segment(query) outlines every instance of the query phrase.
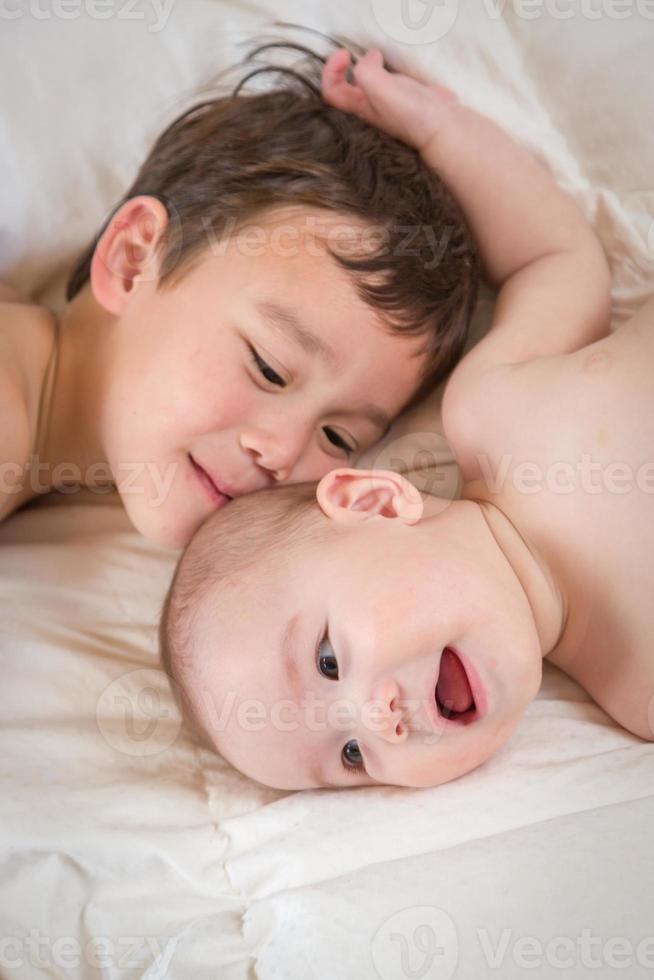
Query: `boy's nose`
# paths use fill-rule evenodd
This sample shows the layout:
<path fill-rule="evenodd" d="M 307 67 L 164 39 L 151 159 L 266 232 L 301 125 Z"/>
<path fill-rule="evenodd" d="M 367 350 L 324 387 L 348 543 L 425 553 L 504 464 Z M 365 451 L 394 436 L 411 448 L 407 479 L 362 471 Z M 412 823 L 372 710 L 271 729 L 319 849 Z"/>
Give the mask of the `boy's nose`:
<path fill-rule="evenodd" d="M 305 448 L 307 440 L 307 431 L 305 425 L 297 425 L 292 428 L 289 426 L 284 429 L 283 435 L 276 435 L 261 428 L 252 428 L 244 430 L 241 434 L 239 440 L 242 449 L 253 457 L 255 463 L 270 474 L 275 481 L 280 483 L 285 482 L 289 479 L 297 462 Z"/>
<path fill-rule="evenodd" d="M 374 703 L 374 710 L 372 716 L 374 720 L 374 732 L 387 741 L 395 743 L 404 741 L 408 736 L 408 725 L 406 717 L 406 712 L 399 699 L 399 688 L 396 682 L 390 678 L 384 678 L 373 687 L 371 699 Z"/>

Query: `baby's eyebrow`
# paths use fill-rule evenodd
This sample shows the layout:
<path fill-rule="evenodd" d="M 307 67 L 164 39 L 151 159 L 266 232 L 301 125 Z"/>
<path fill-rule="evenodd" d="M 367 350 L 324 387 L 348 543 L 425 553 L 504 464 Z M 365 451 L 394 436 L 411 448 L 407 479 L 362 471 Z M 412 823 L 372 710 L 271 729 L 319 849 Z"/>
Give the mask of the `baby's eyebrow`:
<path fill-rule="evenodd" d="M 343 784 L 330 781 L 324 774 L 324 769 L 320 761 L 309 766 L 308 775 L 314 785 L 312 788 L 342 788 Z"/>
<path fill-rule="evenodd" d="M 325 768 L 321 759 L 314 756 L 314 761 L 307 763 L 307 769 L 308 775 L 314 785 L 312 788 L 346 788 L 350 786 L 354 787 L 374 785 L 382 785 L 379 781 L 370 776 L 367 772 L 362 772 L 359 777 L 359 781 L 352 780 L 347 776 L 340 782 L 334 782 L 328 779 L 325 774 Z"/>
<path fill-rule="evenodd" d="M 360 777 L 361 781 L 355 780 L 350 781 L 349 777 L 345 776 L 342 782 L 332 782 L 324 776 L 322 765 L 319 763 L 309 768 L 308 774 L 316 785 L 311 788 L 338 788 L 359 787 L 385 785 L 367 774 L 363 772 Z"/>
<path fill-rule="evenodd" d="M 297 641 L 299 622 L 299 615 L 297 613 L 290 618 L 282 632 L 280 641 L 281 651 L 282 673 L 286 687 L 290 691 L 292 700 L 298 705 L 303 693 L 300 674 L 297 662 L 298 658 Z"/>
<path fill-rule="evenodd" d="M 282 669 L 283 677 L 295 703 L 298 704 L 303 693 L 301 678 L 297 663 L 298 653 L 297 641 L 298 637 L 300 613 L 296 613 L 290 617 L 282 631 L 280 640 Z M 351 784 L 344 780 L 340 782 L 333 782 L 326 777 L 324 764 L 320 757 L 312 754 L 306 762 L 307 774 L 313 785 L 311 788 L 344 788 Z M 383 785 L 364 772 L 364 782 L 352 782 L 352 786 Z"/>
<path fill-rule="evenodd" d="M 282 672 L 286 687 L 295 703 L 299 704 L 303 692 L 300 673 L 297 665 L 298 653 L 297 642 L 299 622 L 299 614 L 295 613 L 288 621 L 281 634 L 281 654 Z M 315 788 L 322 788 L 323 786 L 336 787 L 341 785 L 330 781 L 325 777 L 323 763 L 314 755 L 311 760 L 307 762 L 307 773 Z"/>

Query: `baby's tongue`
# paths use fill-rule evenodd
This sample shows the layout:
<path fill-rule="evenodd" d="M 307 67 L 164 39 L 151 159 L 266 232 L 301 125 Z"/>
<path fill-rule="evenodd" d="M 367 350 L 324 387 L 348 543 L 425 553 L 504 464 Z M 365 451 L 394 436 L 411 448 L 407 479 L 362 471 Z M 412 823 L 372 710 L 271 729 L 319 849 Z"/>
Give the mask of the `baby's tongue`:
<path fill-rule="evenodd" d="M 474 701 L 465 671 L 459 659 L 450 649 L 446 648 L 442 654 L 436 691 L 439 702 L 450 711 L 463 712 L 472 707 Z"/>

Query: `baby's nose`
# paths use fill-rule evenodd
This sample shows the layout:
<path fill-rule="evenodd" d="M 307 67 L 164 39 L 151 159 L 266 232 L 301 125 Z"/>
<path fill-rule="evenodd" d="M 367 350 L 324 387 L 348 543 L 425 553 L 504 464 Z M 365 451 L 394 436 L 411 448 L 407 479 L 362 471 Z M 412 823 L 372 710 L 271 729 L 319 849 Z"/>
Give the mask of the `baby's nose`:
<path fill-rule="evenodd" d="M 395 681 L 389 678 L 377 684 L 373 691 L 374 717 L 375 719 L 374 729 L 380 737 L 387 741 L 393 742 L 404 741 L 408 736 L 408 727 L 405 715 L 406 713 L 399 699 L 399 687 Z"/>

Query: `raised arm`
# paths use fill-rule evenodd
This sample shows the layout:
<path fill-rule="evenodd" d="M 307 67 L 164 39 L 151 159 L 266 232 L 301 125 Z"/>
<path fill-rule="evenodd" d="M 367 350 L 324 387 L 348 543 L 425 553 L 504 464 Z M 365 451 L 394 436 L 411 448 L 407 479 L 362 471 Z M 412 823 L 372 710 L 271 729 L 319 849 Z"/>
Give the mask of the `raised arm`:
<path fill-rule="evenodd" d="M 595 341 L 609 331 L 611 273 L 601 244 L 572 198 L 560 189 L 547 171 L 526 151 L 490 121 L 469 108 L 458 106 L 422 150 L 425 160 L 439 172 L 461 204 L 478 245 L 488 280 L 499 289 L 491 330 L 476 357 L 490 363 L 514 363 L 542 356 L 570 352 Z"/>
<path fill-rule="evenodd" d="M 456 369 L 456 382 L 467 384 L 488 367 L 573 351 L 596 340 L 608 332 L 610 309 L 610 272 L 601 245 L 575 202 L 558 187 L 552 177 L 535 159 L 491 121 L 459 103 L 451 92 L 440 85 L 430 85 L 384 68 L 382 54 L 373 48 L 354 66 L 352 83 L 346 79 L 350 55 L 342 49 L 329 57 L 323 76 L 324 99 L 369 121 L 418 149 L 427 163 L 439 173 L 459 201 L 478 245 L 486 276 L 499 290 L 491 330 Z"/>

